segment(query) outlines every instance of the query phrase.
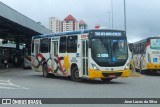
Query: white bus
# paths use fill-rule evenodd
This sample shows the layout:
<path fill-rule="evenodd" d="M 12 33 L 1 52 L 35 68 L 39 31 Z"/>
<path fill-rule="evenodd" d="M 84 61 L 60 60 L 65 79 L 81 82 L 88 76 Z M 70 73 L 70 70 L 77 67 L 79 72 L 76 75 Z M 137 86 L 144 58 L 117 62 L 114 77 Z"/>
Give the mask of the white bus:
<path fill-rule="evenodd" d="M 120 77 L 128 77 L 130 72 L 129 71 L 129 65 L 128 48 L 126 34 L 124 31 L 116 30 L 97 29 L 93 29 L 91 30 L 87 30 L 67 32 L 48 34 L 35 36 L 32 38 L 31 61 L 32 65 L 31 66 L 34 71 L 43 72 L 43 76 L 47 77 L 49 74 L 53 74 L 57 76 L 69 76 L 71 77 L 73 81 L 80 81 L 85 78 L 87 79 L 101 78 L 101 80 L 105 81 L 109 81 L 115 78 Z"/>
<path fill-rule="evenodd" d="M 141 73 L 151 72 L 158 71 L 160 70 L 160 38 L 158 37 L 151 37 L 144 39 L 140 41 L 134 43 L 133 54 L 133 60 L 135 67 L 135 69 Z"/>

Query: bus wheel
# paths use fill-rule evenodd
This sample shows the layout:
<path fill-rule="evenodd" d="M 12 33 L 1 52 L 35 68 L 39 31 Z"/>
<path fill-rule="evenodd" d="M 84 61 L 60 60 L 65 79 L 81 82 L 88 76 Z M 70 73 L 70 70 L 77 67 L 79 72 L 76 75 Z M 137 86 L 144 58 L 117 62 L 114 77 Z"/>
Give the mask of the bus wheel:
<path fill-rule="evenodd" d="M 100 79 L 104 82 L 108 82 L 112 80 L 112 78 L 102 78 Z"/>
<path fill-rule="evenodd" d="M 45 78 L 49 77 L 47 64 L 44 64 L 43 67 L 43 71 L 42 69 L 43 75 L 43 77 L 47 77 Z"/>
<path fill-rule="evenodd" d="M 77 67 L 74 67 L 71 72 L 71 79 L 76 82 L 81 82 L 82 80 L 83 79 L 79 77 L 79 72 Z"/>

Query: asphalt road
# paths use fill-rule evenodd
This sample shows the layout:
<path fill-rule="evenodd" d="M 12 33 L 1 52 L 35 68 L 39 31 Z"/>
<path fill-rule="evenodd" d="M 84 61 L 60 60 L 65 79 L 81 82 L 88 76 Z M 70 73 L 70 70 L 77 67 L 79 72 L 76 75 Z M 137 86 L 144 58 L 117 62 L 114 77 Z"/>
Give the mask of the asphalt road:
<path fill-rule="evenodd" d="M 99 80 L 86 80 L 82 82 L 74 82 L 69 79 L 70 78 L 62 77 L 56 77 L 46 78 L 42 77 L 42 73 L 36 72 L 33 71 L 29 69 L 25 70 L 19 68 L 17 69 L 9 69 L 9 71 L 0 70 L 0 97 L 3 98 L 160 98 L 160 75 L 155 75 L 157 74 L 151 75 L 143 75 L 139 77 L 118 78 L 111 81 L 112 82 L 104 83 Z"/>

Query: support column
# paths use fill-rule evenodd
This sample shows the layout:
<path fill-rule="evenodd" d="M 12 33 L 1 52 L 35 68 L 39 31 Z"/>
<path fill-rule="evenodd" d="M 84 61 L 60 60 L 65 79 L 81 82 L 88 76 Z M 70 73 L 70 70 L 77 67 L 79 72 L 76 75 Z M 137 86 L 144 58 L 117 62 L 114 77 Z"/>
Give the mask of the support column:
<path fill-rule="evenodd" d="M 18 38 L 16 38 L 16 48 L 15 61 L 15 66 L 18 67 L 19 67 L 20 63 L 20 55 L 19 42 Z"/>

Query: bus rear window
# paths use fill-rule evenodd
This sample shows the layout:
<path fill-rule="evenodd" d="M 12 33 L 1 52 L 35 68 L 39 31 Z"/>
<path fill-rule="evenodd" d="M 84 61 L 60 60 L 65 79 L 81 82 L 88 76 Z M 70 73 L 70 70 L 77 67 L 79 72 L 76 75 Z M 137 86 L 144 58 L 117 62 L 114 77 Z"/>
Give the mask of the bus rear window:
<path fill-rule="evenodd" d="M 160 49 L 160 39 L 151 39 L 150 43 L 151 41 L 151 49 Z"/>

